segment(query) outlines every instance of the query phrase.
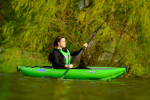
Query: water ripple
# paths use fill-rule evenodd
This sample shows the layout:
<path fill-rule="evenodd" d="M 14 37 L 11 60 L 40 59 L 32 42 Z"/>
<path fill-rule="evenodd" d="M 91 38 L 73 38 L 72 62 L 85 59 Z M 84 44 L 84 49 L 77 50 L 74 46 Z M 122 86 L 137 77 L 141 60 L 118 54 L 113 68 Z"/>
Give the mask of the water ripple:
<path fill-rule="evenodd" d="M 121 91 L 117 89 L 115 90 L 108 90 L 108 92 L 117 92 Z"/>

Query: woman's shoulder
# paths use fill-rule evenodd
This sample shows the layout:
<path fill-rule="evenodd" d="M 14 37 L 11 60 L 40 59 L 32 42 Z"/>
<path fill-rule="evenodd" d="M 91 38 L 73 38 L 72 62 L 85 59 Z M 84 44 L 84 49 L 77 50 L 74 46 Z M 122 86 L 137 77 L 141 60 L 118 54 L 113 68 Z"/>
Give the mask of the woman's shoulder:
<path fill-rule="evenodd" d="M 61 55 L 59 51 L 59 49 L 53 49 L 52 55 L 56 56 L 57 55 Z"/>
<path fill-rule="evenodd" d="M 53 52 L 59 52 L 59 49 L 53 49 Z"/>
<path fill-rule="evenodd" d="M 60 49 L 53 49 L 53 52 L 60 52 Z M 62 51 L 67 52 L 68 49 L 64 48 L 63 47 Z"/>

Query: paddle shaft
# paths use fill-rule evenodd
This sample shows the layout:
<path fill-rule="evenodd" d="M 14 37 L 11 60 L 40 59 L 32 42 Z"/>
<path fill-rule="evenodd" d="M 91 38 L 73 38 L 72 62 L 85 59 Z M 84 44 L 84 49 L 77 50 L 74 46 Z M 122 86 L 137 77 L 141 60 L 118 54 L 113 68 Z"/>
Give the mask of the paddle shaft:
<path fill-rule="evenodd" d="M 105 18 L 105 20 L 98 28 L 94 33 L 87 43 L 88 45 L 89 43 L 96 34 L 103 24 L 106 20 Z M 78 55 L 72 63 L 73 65 L 77 59 L 83 51 L 85 48 L 84 46 Z M 69 70 L 70 69 L 69 67 L 61 79 L 63 79 Z"/>

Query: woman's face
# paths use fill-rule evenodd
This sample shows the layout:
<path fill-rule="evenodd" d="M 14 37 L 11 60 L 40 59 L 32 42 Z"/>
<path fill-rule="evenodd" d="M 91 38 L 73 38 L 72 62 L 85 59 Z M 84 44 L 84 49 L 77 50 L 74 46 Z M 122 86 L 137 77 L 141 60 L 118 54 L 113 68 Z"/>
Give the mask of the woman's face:
<path fill-rule="evenodd" d="M 59 41 L 61 42 L 58 42 L 58 44 L 61 48 L 65 48 L 66 47 L 66 43 L 65 38 L 63 38 Z"/>

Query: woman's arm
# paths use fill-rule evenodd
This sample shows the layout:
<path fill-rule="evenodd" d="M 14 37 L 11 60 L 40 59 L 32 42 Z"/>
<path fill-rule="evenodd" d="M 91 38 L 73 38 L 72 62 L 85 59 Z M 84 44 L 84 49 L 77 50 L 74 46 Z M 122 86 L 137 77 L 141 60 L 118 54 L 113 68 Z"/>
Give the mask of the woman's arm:
<path fill-rule="evenodd" d="M 63 64 L 59 62 L 63 60 L 63 56 L 58 52 L 60 51 L 54 50 L 53 52 L 53 56 L 54 60 L 53 58 L 54 69 L 55 67 L 64 68 L 72 68 L 74 66 L 72 64 L 68 65 L 64 64 L 66 63 Z"/>
<path fill-rule="evenodd" d="M 60 54 L 59 51 L 55 50 L 53 52 L 53 64 L 58 67 L 65 68 L 65 64 L 60 63 L 59 61 L 63 60 L 63 58 Z"/>
<path fill-rule="evenodd" d="M 74 52 L 70 52 L 71 56 L 75 56 L 78 55 L 83 48 L 82 48 L 78 51 Z M 87 48 L 88 44 L 86 43 L 84 44 L 85 50 Z"/>
<path fill-rule="evenodd" d="M 71 57 L 72 56 L 75 56 L 79 54 L 82 49 L 81 47 L 81 49 L 75 52 L 70 52 Z"/>
<path fill-rule="evenodd" d="M 68 65 L 60 63 L 59 61 L 62 61 L 63 59 L 62 55 L 58 52 L 60 51 L 54 50 L 53 53 L 54 54 L 53 57 L 54 58 L 53 61 L 54 66 L 62 68 L 72 68 L 74 66 L 72 64 Z"/>

